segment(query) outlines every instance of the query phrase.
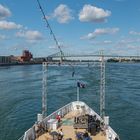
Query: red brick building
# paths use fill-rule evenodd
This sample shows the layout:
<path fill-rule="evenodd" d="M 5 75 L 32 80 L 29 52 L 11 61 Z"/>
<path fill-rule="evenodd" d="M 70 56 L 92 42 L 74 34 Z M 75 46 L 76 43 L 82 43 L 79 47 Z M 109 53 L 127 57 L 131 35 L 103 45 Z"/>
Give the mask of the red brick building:
<path fill-rule="evenodd" d="M 20 61 L 23 62 L 29 62 L 33 57 L 33 56 L 30 51 L 29 53 L 29 50 L 24 50 L 21 57 L 20 56 Z"/>

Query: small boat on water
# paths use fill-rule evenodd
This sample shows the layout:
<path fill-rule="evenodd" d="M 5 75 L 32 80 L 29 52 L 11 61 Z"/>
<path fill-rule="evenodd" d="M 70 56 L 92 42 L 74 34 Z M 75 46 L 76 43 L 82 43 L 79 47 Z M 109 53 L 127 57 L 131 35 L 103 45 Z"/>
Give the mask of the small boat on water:
<path fill-rule="evenodd" d="M 105 116 L 104 113 L 104 104 L 103 94 L 105 94 L 104 84 L 104 68 L 105 70 L 103 59 L 101 59 L 101 72 L 100 99 L 100 115 L 99 115 L 91 108 L 85 103 L 79 100 L 79 93 L 77 89 L 77 101 L 74 101 L 64 106 L 51 114 L 47 116 L 45 116 L 45 115 L 47 108 L 46 97 L 47 99 L 46 86 L 47 86 L 46 81 L 47 83 L 46 71 L 48 66 L 48 62 L 44 62 L 43 67 L 43 81 L 42 104 L 42 114 L 38 114 L 38 119 L 36 123 L 29 129 L 24 133 L 24 135 L 18 140 L 120 140 L 118 135 L 116 133 L 109 125 L 109 116 Z"/>

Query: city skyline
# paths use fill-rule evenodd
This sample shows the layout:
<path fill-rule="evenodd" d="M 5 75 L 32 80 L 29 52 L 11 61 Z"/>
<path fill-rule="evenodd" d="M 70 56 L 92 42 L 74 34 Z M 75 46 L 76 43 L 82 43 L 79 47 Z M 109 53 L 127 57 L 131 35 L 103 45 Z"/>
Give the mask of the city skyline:
<path fill-rule="evenodd" d="M 104 0 L 94 0 L 96 1 L 88 0 L 75 1 L 73 0 L 69 1 L 63 0 L 40 0 L 44 10 L 47 18 L 64 52 L 77 53 L 87 53 L 96 52 L 103 49 L 105 53 L 116 54 L 135 55 L 139 55 L 140 45 L 140 28 L 139 30 L 140 20 L 139 16 L 140 12 L 140 1 L 136 0 L 132 1 L 124 0 L 114 0 L 110 1 Z M 37 4 L 37 1 L 29 0 L 20 1 L 16 0 L 15 1 L 11 0 L 1 0 L 0 3 L 0 55 L 20 55 L 25 48 L 31 51 L 35 57 L 40 56 L 45 56 L 59 51 L 55 44 L 45 23 L 43 20 L 41 13 Z"/>

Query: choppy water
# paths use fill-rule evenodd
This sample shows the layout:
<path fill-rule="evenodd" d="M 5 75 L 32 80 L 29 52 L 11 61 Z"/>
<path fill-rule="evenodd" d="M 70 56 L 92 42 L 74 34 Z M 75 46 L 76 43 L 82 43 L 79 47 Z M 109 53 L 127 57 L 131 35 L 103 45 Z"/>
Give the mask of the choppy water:
<path fill-rule="evenodd" d="M 15 140 L 19 138 L 24 132 L 26 130 L 31 127 L 36 120 L 36 115 L 41 112 L 41 106 L 42 70 L 41 72 L 42 66 L 40 65 L 31 65 L 29 66 L 22 66 L 0 67 L 0 140 Z M 121 140 L 140 140 L 140 76 L 140 64 L 123 64 L 119 63 L 117 64 L 107 64 L 106 71 L 106 112 L 110 117 L 110 124 L 115 131 L 120 135 Z M 96 111 L 99 112 L 99 75 L 98 68 L 89 68 L 81 66 L 75 68 L 76 70 L 76 74 L 74 78 L 71 77 L 72 70 L 69 66 L 62 67 L 54 66 L 49 68 L 48 89 L 48 114 L 55 110 L 64 105 L 76 99 L 76 79 L 80 79 L 86 83 L 86 88 L 81 90 L 80 97 L 81 100 L 84 101 Z"/>

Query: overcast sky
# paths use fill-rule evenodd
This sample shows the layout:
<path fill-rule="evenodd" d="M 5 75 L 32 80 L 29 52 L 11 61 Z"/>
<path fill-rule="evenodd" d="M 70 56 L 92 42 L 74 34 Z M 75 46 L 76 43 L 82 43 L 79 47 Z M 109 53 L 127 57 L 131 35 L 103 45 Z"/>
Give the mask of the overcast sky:
<path fill-rule="evenodd" d="M 51 26 L 64 52 L 69 53 L 93 53 L 103 49 L 106 54 L 133 55 L 138 55 L 140 50 L 140 0 L 40 0 L 46 15 Z M 47 28 L 45 23 L 43 19 L 36 0 L 0 0 L 0 55 L 21 55 L 23 49 L 28 49 L 32 52 L 34 56 L 46 56 L 58 52 L 58 49 Z"/>

